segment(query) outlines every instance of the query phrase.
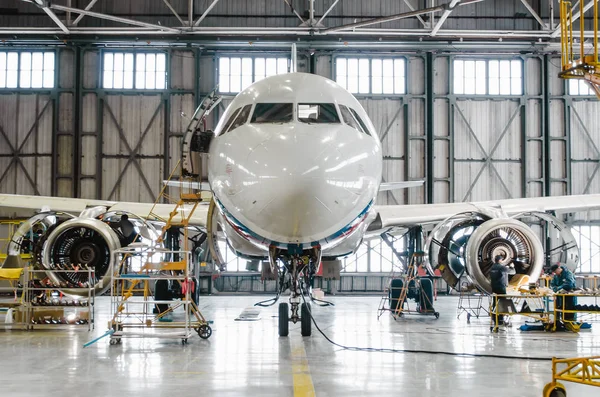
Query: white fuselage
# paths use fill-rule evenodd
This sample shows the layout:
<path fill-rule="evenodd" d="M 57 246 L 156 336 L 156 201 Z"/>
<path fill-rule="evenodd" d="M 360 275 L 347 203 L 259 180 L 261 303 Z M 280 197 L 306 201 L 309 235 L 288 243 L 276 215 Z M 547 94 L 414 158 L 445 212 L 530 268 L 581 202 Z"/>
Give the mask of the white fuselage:
<path fill-rule="evenodd" d="M 280 248 L 300 245 L 305 249 L 317 245 L 325 249 L 336 245 L 346 236 L 367 226 L 365 220 L 373 218 L 372 207 L 381 182 L 382 164 L 381 145 L 374 127 L 364 110 L 354 96 L 329 79 L 311 74 L 294 73 L 269 77 L 252 85 L 236 96 L 220 119 L 210 150 L 209 161 L 209 181 L 217 204 L 229 227 L 254 245 L 265 248 L 274 245 Z M 328 109 L 330 114 L 328 120 L 307 117 L 307 109 L 320 104 L 319 109 Z M 287 117 L 263 111 L 272 105 L 276 111 L 280 105 Z"/>

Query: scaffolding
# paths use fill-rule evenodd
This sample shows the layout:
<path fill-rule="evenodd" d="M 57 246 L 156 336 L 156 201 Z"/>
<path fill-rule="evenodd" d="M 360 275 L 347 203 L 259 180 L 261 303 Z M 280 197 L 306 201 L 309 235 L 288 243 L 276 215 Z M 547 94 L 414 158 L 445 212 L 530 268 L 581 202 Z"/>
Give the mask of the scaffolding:
<path fill-rule="evenodd" d="M 600 100 L 600 65 L 598 51 L 598 1 L 592 1 L 593 7 L 591 19 L 593 24 L 593 35 L 592 39 L 593 47 L 593 54 L 586 54 L 585 47 L 586 40 L 585 27 L 585 14 L 589 7 L 584 7 L 583 2 L 577 2 L 575 6 L 580 8 L 576 13 L 574 13 L 572 1 L 560 0 L 561 51 L 561 59 L 562 69 L 559 77 L 566 79 L 577 79 L 585 81 Z M 574 34 L 573 23 L 579 18 L 580 33 L 579 31 L 579 50 L 576 55 L 577 40 Z"/>
<path fill-rule="evenodd" d="M 160 234 L 152 246 L 134 243 L 115 252 L 116 258 L 115 263 L 119 263 L 112 276 L 111 293 L 113 317 L 108 326 L 112 329 L 111 344 L 119 344 L 124 337 L 150 337 L 181 338 L 182 344 L 186 344 L 194 329 L 202 339 L 208 339 L 212 333 L 211 327 L 198 308 L 192 296 L 192 288 L 199 288 L 199 283 L 194 283 L 195 274 L 191 256 L 189 228 L 193 223 L 193 216 L 199 205 L 205 201 L 214 202 L 208 192 L 202 190 L 202 154 L 207 153 L 213 132 L 206 131 L 206 116 L 217 106 L 221 99 L 216 93 L 216 88 L 201 101 L 188 125 L 182 146 L 182 158 L 176 165 L 161 190 L 146 220 L 163 222 L 163 226 Z M 153 295 L 150 282 L 161 283 L 161 290 L 166 285 L 178 284 L 182 291 L 177 300 L 157 299 L 157 290 Z M 161 217 L 158 210 L 159 203 L 168 203 L 175 206 L 167 218 Z M 179 241 L 174 242 L 168 235 L 170 230 L 182 230 L 183 248 L 179 251 Z M 135 260 L 141 263 L 141 271 L 131 272 L 131 263 Z M 183 318 L 171 318 L 176 309 L 183 307 Z M 177 196 L 167 194 L 168 186 L 179 188 Z M 124 332 L 128 328 L 140 328 L 143 332 Z M 169 333 L 155 331 L 160 328 L 175 330 Z M 141 299 L 133 294 L 137 291 L 143 291 Z M 141 289 L 135 289 L 141 285 Z"/>
<path fill-rule="evenodd" d="M 414 252 L 411 257 L 406 273 L 397 277 L 392 270 L 390 276 L 387 288 L 386 287 L 378 308 L 378 319 L 384 312 L 389 311 L 395 319 L 406 314 L 432 315 L 439 319 L 439 313 L 433 308 L 433 282 L 429 279 L 422 279 L 417 274 L 417 267 L 421 265 L 425 256 L 424 252 Z M 416 308 L 413 309 L 409 303 L 409 297 L 416 301 Z"/>

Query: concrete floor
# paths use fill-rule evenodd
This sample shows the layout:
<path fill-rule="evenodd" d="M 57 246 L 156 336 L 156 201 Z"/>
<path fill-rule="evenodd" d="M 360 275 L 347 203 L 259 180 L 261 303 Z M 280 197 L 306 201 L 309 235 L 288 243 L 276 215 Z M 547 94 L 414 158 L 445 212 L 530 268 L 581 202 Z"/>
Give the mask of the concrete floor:
<path fill-rule="evenodd" d="M 124 339 L 122 345 L 110 346 L 106 338 L 83 350 L 84 343 L 105 332 L 109 313 L 109 298 L 97 298 L 97 327 L 91 334 L 84 330 L 0 331 L 0 396 L 128 396 L 145 394 L 151 396 L 197 396 L 202 395 L 229 396 L 284 396 L 301 395 L 336 396 L 402 395 L 409 396 L 497 396 L 541 397 L 544 385 L 551 380 L 551 365 L 549 361 L 533 361 L 526 357 L 569 357 L 598 355 L 600 351 L 600 325 L 578 334 L 566 333 L 522 332 L 515 326 L 498 334 L 489 333 L 489 318 L 472 319 L 469 325 L 464 314 L 457 320 L 457 297 L 439 297 L 435 308 L 442 314 L 438 321 L 432 316 L 409 316 L 396 321 L 387 313 L 377 320 L 378 297 L 332 297 L 335 307 L 313 309 L 315 319 L 325 333 L 337 343 L 351 346 L 439 351 L 518 356 L 523 359 L 476 358 L 434 354 L 368 352 L 344 350 L 331 344 L 313 328 L 313 337 L 300 336 L 299 324 L 290 326 L 290 337 L 277 337 L 277 306 L 262 309 L 260 321 L 233 321 L 244 309 L 262 298 L 258 296 L 213 296 L 201 298 L 200 306 L 205 316 L 213 321 L 214 333 L 208 341 L 195 336 L 184 347 L 179 339 Z M 599 396 L 600 389 L 588 386 L 567 384 L 568 396 Z"/>

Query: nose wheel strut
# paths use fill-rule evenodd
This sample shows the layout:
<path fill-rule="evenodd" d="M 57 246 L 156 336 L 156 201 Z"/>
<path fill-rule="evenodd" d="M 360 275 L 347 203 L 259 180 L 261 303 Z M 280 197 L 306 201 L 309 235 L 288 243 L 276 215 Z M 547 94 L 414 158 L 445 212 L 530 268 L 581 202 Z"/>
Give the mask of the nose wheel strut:
<path fill-rule="evenodd" d="M 301 284 L 303 275 L 309 268 L 309 262 L 306 257 L 292 257 L 285 265 L 286 272 L 282 271 L 279 273 L 280 281 L 280 291 L 272 304 L 274 304 L 287 284 L 290 290 L 289 303 L 280 303 L 278 309 L 279 318 L 278 325 L 279 336 L 289 336 L 289 322 L 296 324 L 299 320 L 301 324 L 301 336 L 311 336 L 312 317 L 309 304 L 303 301 L 302 293 L 304 291 Z M 284 282 L 287 273 L 290 279 L 288 283 Z"/>

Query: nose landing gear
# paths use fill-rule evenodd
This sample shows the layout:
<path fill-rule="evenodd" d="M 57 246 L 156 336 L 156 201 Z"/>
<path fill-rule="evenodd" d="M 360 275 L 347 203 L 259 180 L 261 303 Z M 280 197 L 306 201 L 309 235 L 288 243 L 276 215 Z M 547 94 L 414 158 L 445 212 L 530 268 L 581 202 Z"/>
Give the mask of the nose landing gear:
<path fill-rule="evenodd" d="M 302 294 L 307 294 L 310 287 L 310 281 L 319 268 L 321 255 L 320 249 L 316 247 L 308 251 L 302 251 L 296 254 L 283 253 L 273 248 L 270 251 L 270 261 L 274 274 L 276 269 L 279 278 L 277 295 L 270 304 L 265 304 L 267 301 L 260 302 L 255 305 L 262 306 L 269 306 L 275 303 L 278 299 L 282 292 L 289 288 L 290 292 L 289 303 L 280 303 L 278 309 L 279 318 L 278 323 L 278 330 L 279 336 L 288 336 L 289 332 L 289 322 L 296 324 L 299 320 L 301 324 L 301 336 L 311 336 L 312 318 L 311 311 L 309 303 L 305 302 Z"/>

